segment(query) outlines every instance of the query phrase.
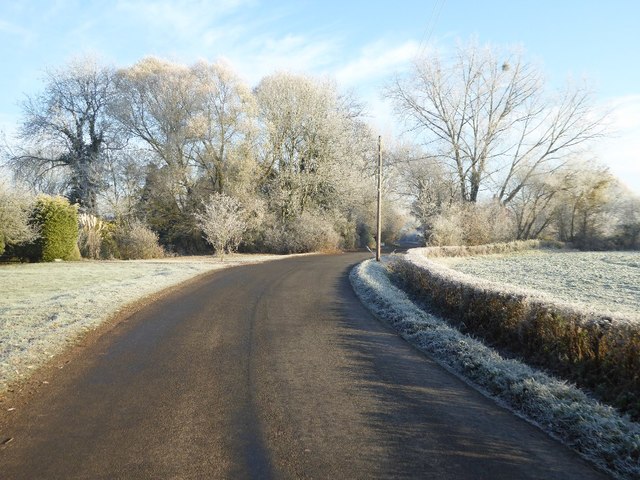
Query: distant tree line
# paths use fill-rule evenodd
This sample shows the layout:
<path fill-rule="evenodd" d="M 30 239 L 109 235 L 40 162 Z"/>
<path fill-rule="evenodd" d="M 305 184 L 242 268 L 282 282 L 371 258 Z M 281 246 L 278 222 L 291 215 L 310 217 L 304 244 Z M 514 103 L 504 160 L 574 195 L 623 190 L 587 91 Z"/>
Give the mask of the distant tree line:
<path fill-rule="evenodd" d="M 513 53 L 472 44 L 459 47 L 452 59 L 426 58 L 416 62 L 412 71 L 389 85 L 386 92 L 415 141 L 411 144 L 398 146 L 394 154 L 400 189 L 411 201 L 411 211 L 418 221 L 428 243 L 436 245 L 471 245 L 517 239 L 555 239 L 571 243 L 580 248 L 640 248 L 640 200 L 592 157 L 588 148 L 604 134 L 605 116 L 593 107 L 589 91 L 583 87 L 567 86 L 563 92 L 551 94 L 545 88 L 541 72 Z"/>
<path fill-rule="evenodd" d="M 251 91 L 226 64 L 201 62 L 187 66 L 149 57 L 128 68 L 114 69 L 86 57 L 47 73 L 43 92 L 26 100 L 17 143 L 5 147 L 5 157 L 19 182 L 34 192 L 65 196 L 86 218 L 84 240 L 95 243 L 115 230 L 135 224 L 153 231 L 165 250 L 178 253 L 197 253 L 209 251 L 207 240 L 217 249 L 230 250 L 296 252 L 359 247 L 372 244 L 375 206 L 373 170 L 376 139 L 365 122 L 362 106 L 352 97 L 341 93 L 333 82 L 280 72 L 266 77 Z M 211 229 L 224 217 L 228 228 L 232 218 L 243 227 L 231 238 L 219 239 Z M 92 256 L 117 255 L 116 250 L 93 247 L 87 247 Z M 89 228 L 98 228 L 102 234 L 87 233 Z M 389 215 L 394 215 L 394 206 L 388 205 Z"/>
<path fill-rule="evenodd" d="M 254 89 L 249 88 L 227 64 L 202 61 L 188 66 L 148 56 L 130 67 L 117 69 L 86 57 L 46 73 L 43 92 L 27 97 L 17 140 L 2 150 L 18 182 L 32 192 L 63 196 L 79 208 L 79 243 L 82 256 L 127 258 L 155 256 L 161 252 L 190 253 L 246 251 L 298 252 L 372 246 L 375 209 L 375 137 L 367 123 L 365 109 L 352 95 L 343 94 L 333 81 L 279 72 L 263 78 Z M 428 244 L 469 245 L 516 239 L 557 239 L 584 248 L 636 248 L 640 246 L 640 200 L 589 155 L 589 147 L 604 134 L 604 116 L 597 113 L 586 88 L 570 86 L 560 93 L 549 94 L 540 71 L 512 52 L 472 44 L 458 49 L 453 59 L 434 57 L 418 59 L 411 72 L 390 82 L 383 94 L 394 103 L 398 119 L 408 128 L 403 140 L 385 139 L 385 193 L 383 241 L 394 241 L 411 214 Z M 10 246 L 32 241 L 37 234 L 25 195 L 2 188 L 0 194 L 12 199 L 0 207 L 0 242 Z"/>

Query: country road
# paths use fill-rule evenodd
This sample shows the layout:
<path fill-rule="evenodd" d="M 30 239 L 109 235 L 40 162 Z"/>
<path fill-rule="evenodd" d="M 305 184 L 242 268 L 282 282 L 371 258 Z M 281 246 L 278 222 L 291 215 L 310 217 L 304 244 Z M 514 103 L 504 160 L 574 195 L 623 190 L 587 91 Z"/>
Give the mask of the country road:
<path fill-rule="evenodd" d="M 348 279 L 349 268 L 366 257 L 360 254 L 306 256 L 214 272 L 140 310 L 82 351 L 81 355 L 62 370 L 28 403 L 12 412 L 0 436 L 13 440 L 0 447 L 0 479 L 267 479 L 274 478 L 355 479 L 396 478 L 453 479 L 578 479 L 605 478 L 572 452 L 486 398 L 412 348 L 366 310 L 353 294 Z"/>

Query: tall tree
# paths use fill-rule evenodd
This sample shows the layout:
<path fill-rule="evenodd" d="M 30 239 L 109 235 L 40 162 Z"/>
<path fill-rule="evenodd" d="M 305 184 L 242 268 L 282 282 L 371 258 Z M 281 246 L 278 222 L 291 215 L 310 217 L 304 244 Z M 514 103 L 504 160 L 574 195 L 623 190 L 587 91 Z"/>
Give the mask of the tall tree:
<path fill-rule="evenodd" d="M 439 157 L 456 174 L 462 201 L 476 202 L 481 191 L 487 191 L 504 204 L 511 202 L 521 189 L 537 175 L 552 170 L 580 145 L 602 134 L 602 118 L 596 115 L 591 107 L 589 93 L 583 89 L 570 89 L 556 98 L 551 98 L 544 92 L 542 74 L 515 54 L 501 54 L 487 47 L 472 46 L 458 48 L 454 61 L 448 63 L 436 58 L 423 58 L 416 63 L 411 74 L 405 78 L 398 78 L 385 92 L 393 101 L 398 114 L 416 134 L 422 135 L 430 151 Z"/>
<path fill-rule="evenodd" d="M 167 178 L 172 180 L 173 199 L 180 210 L 185 210 L 189 203 L 189 197 L 195 181 L 195 174 L 189 160 L 189 152 L 194 135 L 191 123 L 195 115 L 197 106 L 194 87 L 188 67 L 148 56 L 131 67 L 118 72 L 119 90 L 117 99 L 114 103 L 111 111 L 127 133 L 152 151 L 159 163 L 168 170 Z"/>
<path fill-rule="evenodd" d="M 97 195 L 102 187 L 104 153 L 106 149 L 115 147 L 114 125 L 107 114 L 107 107 L 116 90 L 114 73 L 111 68 L 102 65 L 92 58 L 85 57 L 73 61 L 61 68 L 46 73 L 44 91 L 38 96 L 28 97 L 23 106 L 24 116 L 19 134 L 22 144 L 9 160 L 17 174 L 43 176 L 51 169 L 64 169 L 68 174 L 69 185 L 67 195 L 72 203 L 78 203 L 82 211 L 93 213 L 97 212 Z"/>
<path fill-rule="evenodd" d="M 337 208 L 342 196 L 347 196 L 354 190 L 350 181 L 363 163 L 367 148 L 373 153 L 375 143 L 369 131 L 362 125 L 353 109 L 353 103 L 340 96 L 332 83 L 286 73 L 278 73 L 263 79 L 256 90 L 261 128 L 261 158 L 263 188 L 268 190 L 283 219 L 294 218 L 309 208 L 320 208 L 326 211 Z"/>
<path fill-rule="evenodd" d="M 197 114 L 192 123 L 195 145 L 191 154 L 194 162 L 203 172 L 211 190 L 216 193 L 222 193 L 226 190 L 228 178 L 231 168 L 230 159 L 239 152 L 248 150 L 254 124 L 255 108 L 255 100 L 250 90 L 231 69 L 228 65 L 221 63 L 210 64 L 205 62 L 198 62 L 191 69 L 196 91 L 197 107 Z"/>

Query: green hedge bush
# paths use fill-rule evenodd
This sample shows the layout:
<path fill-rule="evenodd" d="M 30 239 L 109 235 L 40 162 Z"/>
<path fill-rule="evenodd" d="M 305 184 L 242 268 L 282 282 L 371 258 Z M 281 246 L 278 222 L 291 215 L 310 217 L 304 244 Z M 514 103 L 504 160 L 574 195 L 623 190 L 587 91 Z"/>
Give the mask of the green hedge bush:
<path fill-rule="evenodd" d="M 398 257 L 393 265 L 394 279 L 410 292 L 463 331 L 481 338 L 489 344 L 518 357 L 530 364 L 544 368 L 589 390 L 602 400 L 618 408 L 636 420 L 640 419 L 640 324 L 623 318 L 619 319 L 549 302 L 524 293 L 479 281 L 465 280 L 443 265 L 428 261 L 415 261 L 415 252 L 404 258 Z M 426 251 L 428 256 L 447 256 L 452 252 L 432 251 L 437 249 L 415 249 Z"/>
<path fill-rule="evenodd" d="M 28 260 L 37 262 L 41 261 L 48 262 L 58 259 L 65 260 L 77 260 L 81 259 L 77 243 L 78 235 L 78 213 L 76 205 L 71 205 L 65 197 L 40 195 L 36 200 L 31 216 L 31 222 L 40 232 L 39 238 L 19 249 L 20 256 L 25 256 Z"/>

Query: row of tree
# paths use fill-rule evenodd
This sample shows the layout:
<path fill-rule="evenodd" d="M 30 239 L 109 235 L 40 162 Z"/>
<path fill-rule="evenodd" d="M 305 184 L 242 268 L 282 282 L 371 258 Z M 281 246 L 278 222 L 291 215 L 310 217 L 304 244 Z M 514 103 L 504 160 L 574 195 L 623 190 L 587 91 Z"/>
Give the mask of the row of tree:
<path fill-rule="evenodd" d="M 202 212 L 228 197 L 234 199 L 235 211 L 242 214 L 244 248 L 286 252 L 351 247 L 371 243 L 370 225 L 373 215 L 373 179 L 369 171 L 373 157 L 374 136 L 364 122 L 361 106 L 352 98 L 341 94 L 334 83 L 299 75 L 280 73 L 265 77 L 252 92 L 226 64 L 200 62 L 190 67 L 148 57 L 129 68 L 116 70 L 85 58 L 48 73 L 44 92 L 27 100 L 17 146 L 9 149 L 7 157 L 17 177 L 37 191 L 65 195 L 85 213 L 117 218 L 141 218 L 157 233 L 165 247 L 182 253 L 204 251 Z"/>
<path fill-rule="evenodd" d="M 226 64 L 201 62 L 188 66 L 148 57 L 128 68 L 116 69 L 85 58 L 48 73 L 43 92 L 26 100 L 18 141 L 5 148 L 5 157 L 18 178 L 37 192 L 65 195 L 86 214 L 114 219 L 124 225 L 140 220 L 158 234 L 163 247 L 180 253 L 205 251 L 204 235 L 218 250 L 243 249 L 291 252 L 369 245 L 373 244 L 375 137 L 367 125 L 363 106 L 352 96 L 341 93 L 335 82 L 281 72 L 267 76 L 252 90 Z M 428 58 L 417 60 L 412 71 L 390 83 L 383 94 L 394 103 L 398 119 L 407 126 L 409 142 L 388 141 L 384 240 L 393 240 L 407 220 L 402 211 L 412 212 L 429 243 L 456 244 L 545 237 L 568 241 L 587 247 L 637 247 L 640 240 L 640 203 L 609 172 L 589 159 L 588 147 L 604 134 L 605 116 L 597 113 L 587 89 L 573 86 L 551 96 L 539 71 L 516 54 L 472 44 L 458 49 L 454 59 Z"/>
<path fill-rule="evenodd" d="M 640 200 L 592 158 L 588 149 L 605 134 L 606 115 L 594 108 L 589 91 L 581 86 L 567 86 L 561 93 L 549 94 L 539 70 L 523 61 L 519 55 L 493 48 L 472 45 L 458 48 L 455 58 L 448 61 L 432 58 L 417 63 L 409 75 L 397 78 L 385 91 L 394 103 L 398 115 L 418 142 L 399 149 L 395 156 L 401 177 L 400 188 L 412 201 L 412 212 L 419 221 L 429 242 L 439 244 L 484 243 L 492 241 L 546 237 L 573 243 L 584 248 L 640 247 Z"/>

